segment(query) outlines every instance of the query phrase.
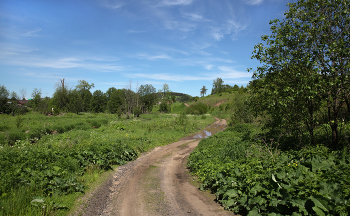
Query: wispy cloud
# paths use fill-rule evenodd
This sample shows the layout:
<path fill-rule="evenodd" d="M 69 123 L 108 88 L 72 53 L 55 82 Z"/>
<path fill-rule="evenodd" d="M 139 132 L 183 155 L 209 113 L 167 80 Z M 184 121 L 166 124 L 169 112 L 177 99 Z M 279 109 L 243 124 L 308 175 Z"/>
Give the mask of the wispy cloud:
<path fill-rule="evenodd" d="M 206 19 L 201 15 L 194 13 L 185 13 L 184 12 L 183 17 L 189 19 L 193 21 L 200 22 L 208 22 L 212 20 Z"/>
<path fill-rule="evenodd" d="M 241 31 L 245 29 L 246 29 L 247 25 L 244 25 L 232 19 L 228 19 L 221 27 L 212 27 L 211 30 L 211 37 L 218 41 L 222 40 L 226 34 L 231 36 L 233 40 L 236 39 L 237 34 Z"/>
<path fill-rule="evenodd" d="M 155 80 L 170 81 L 182 82 L 185 81 L 189 81 L 208 80 L 206 81 L 217 79 L 215 78 L 219 77 L 225 80 L 244 78 L 251 78 L 252 74 L 247 72 L 238 71 L 230 67 L 226 66 L 220 66 L 216 72 L 209 73 L 205 72 L 201 73 L 201 75 L 199 76 L 195 76 L 179 74 L 160 73 L 148 74 L 144 73 L 140 73 L 128 74 L 129 77 L 136 78 L 147 78 Z M 207 65 L 207 70 L 213 69 L 213 65 Z"/>
<path fill-rule="evenodd" d="M 205 77 L 201 76 L 188 76 L 173 74 L 164 73 L 146 74 L 141 73 L 137 73 L 135 74 L 129 74 L 130 77 L 137 78 L 147 78 L 156 80 L 173 81 L 180 81 L 197 80 L 207 80 Z"/>
<path fill-rule="evenodd" d="M 152 44 L 148 44 L 147 46 L 153 49 L 167 51 L 167 52 L 176 53 L 180 53 L 184 55 L 189 55 L 189 53 L 188 52 L 183 50 L 177 49 L 170 47 L 163 46 Z"/>
<path fill-rule="evenodd" d="M 29 37 L 32 36 L 38 36 L 38 34 L 37 33 L 43 30 L 40 28 L 35 28 L 35 29 L 28 31 L 22 34 L 21 36 Z"/>
<path fill-rule="evenodd" d="M 225 66 L 219 66 L 218 68 L 221 72 L 222 73 L 218 73 L 218 77 L 229 79 L 242 78 L 251 78 L 252 74 L 253 73 L 238 71 L 231 67 Z"/>
<path fill-rule="evenodd" d="M 103 0 L 99 2 L 101 3 L 100 4 L 105 7 L 111 9 L 117 9 L 123 6 L 124 4 L 125 3 L 118 1 L 120 0 Z"/>
<path fill-rule="evenodd" d="M 112 57 L 72 57 L 50 58 L 36 55 L 32 55 L 30 49 L 26 54 L 24 51 L 20 52 L 16 50 L 12 51 L 8 51 L 4 50 L 6 51 L 0 52 L 0 61 L 2 64 L 22 66 L 23 67 L 48 68 L 59 69 L 82 68 L 92 70 L 98 72 L 112 72 L 126 70 L 124 66 L 117 65 L 112 62 L 118 61 L 118 58 Z M 4 55 L 9 53 L 12 55 Z"/>
<path fill-rule="evenodd" d="M 151 60 L 166 59 L 171 59 L 171 57 L 166 54 L 152 55 L 147 54 L 143 53 L 139 53 L 137 56 L 138 58 Z"/>
<path fill-rule="evenodd" d="M 210 70 L 215 66 L 211 65 L 206 65 L 204 66 L 206 70 Z"/>
<path fill-rule="evenodd" d="M 169 6 L 184 5 L 188 5 L 192 4 L 193 0 L 162 0 L 160 3 L 160 5 Z"/>
<path fill-rule="evenodd" d="M 264 1 L 262 0 L 244 0 L 245 2 L 245 3 L 253 5 L 258 5 L 262 3 Z"/>
<path fill-rule="evenodd" d="M 168 18 L 163 20 L 164 25 L 167 29 L 174 30 L 179 30 L 185 32 L 189 32 L 195 30 L 196 26 L 195 24 L 186 22 L 179 21 L 173 20 Z"/>

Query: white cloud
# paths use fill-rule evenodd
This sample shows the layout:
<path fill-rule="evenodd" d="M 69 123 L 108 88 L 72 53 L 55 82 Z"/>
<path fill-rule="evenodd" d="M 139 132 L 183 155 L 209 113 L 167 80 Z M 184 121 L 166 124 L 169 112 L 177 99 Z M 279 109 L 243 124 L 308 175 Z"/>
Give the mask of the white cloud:
<path fill-rule="evenodd" d="M 205 80 L 210 81 L 215 79 L 218 77 L 222 78 L 224 80 L 230 80 L 229 83 L 234 82 L 230 79 L 249 78 L 251 78 L 252 74 L 247 72 L 238 71 L 230 67 L 226 66 L 220 66 L 218 71 L 209 73 L 205 72 L 199 73 L 202 75 L 196 76 L 186 75 L 180 74 L 176 74 L 160 73 L 150 74 L 140 73 L 128 74 L 129 77 L 136 78 L 147 78 L 156 80 L 171 81 L 181 82 L 186 81 L 192 81 Z M 205 66 L 207 70 L 210 70 L 215 66 L 211 65 L 207 65 Z"/>
<path fill-rule="evenodd" d="M 221 27 L 211 27 L 211 37 L 218 41 L 222 40 L 226 34 L 229 35 L 231 35 L 232 39 L 234 40 L 239 32 L 245 29 L 246 29 L 247 26 L 240 23 L 232 19 L 228 19 Z"/>
<path fill-rule="evenodd" d="M 100 4 L 105 7 L 111 9 L 117 9 L 123 6 L 125 4 L 117 0 L 102 0 L 104 1 L 100 1 Z"/>
<path fill-rule="evenodd" d="M 258 5 L 262 3 L 264 1 L 262 0 L 245 0 L 245 3 L 253 5 Z"/>
<path fill-rule="evenodd" d="M 82 68 L 92 70 L 99 72 L 111 72 L 125 70 L 126 68 L 122 66 L 111 63 L 120 59 L 113 57 L 72 57 L 52 58 L 42 57 L 44 56 L 33 55 L 29 53 L 15 51 L 11 51 L 11 55 L 2 55 L 6 53 L 0 53 L 0 62 L 3 64 L 22 66 L 27 67 L 46 68 L 61 69 L 78 68 Z M 9 53 L 9 51 L 6 52 Z"/>
<path fill-rule="evenodd" d="M 25 37 L 33 36 L 37 36 L 39 35 L 35 34 L 39 32 L 43 29 L 39 28 L 35 28 L 35 29 L 28 31 L 27 32 L 22 34 L 21 36 L 27 36 Z"/>
<path fill-rule="evenodd" d="M 238 71 L 236 70 L 231 67 L 225 66 L 218 66 L 219 70 L 223 72 L 219 73 L 218 74 L 217 76 L 222 78 L 223 79 L 227 79 L 244 78 L 251 78 L 252 74 L 253 73 Z"/>
<path fill-rule="evenodd" d="M 205 69 L 210 70 L 215 66 L 212 65 L 205 65 Z"/>
<path fill-rule="evenodd" d="M 154 60 L 161 59 L 171 59 L 171 57 L 165 54 L 155 55 L 151 55 L 143 53 L 141 53 L 136 56 L 142 59 Z"/>
<path fill-rule="evenodd" d="M 164 19 L 163 22 L 165 27 L 171 30 L 178 30 L 186 32 L 189 32 L 195 30 L 196 26 L 195 24 L 184 22 L 174 20 L 167 18 L 168 19 Z"/>
<path fill-rule="evenodd" d="M 193 0 L 162 0 L 160 3 L 160 5 L 168 6 L 183 5 L 188 5 L 192 4 Z"/>
<path fill-rule="evenodd" d="M 185 13 L 184 12 L 183 17 L 189 19 L 193 21 L 199 22 L 203 21 L 207 22 L 212 20 L 210 20 L 206 19 L 201 16 L 201 15 L 193 13 Z"/>
<path fill-rule="evenodd" d="M 208 78 L 201 76 L 189 76 L 169 74 L 165 73 L 147 74 L 138 73 L 136 74 L 131 74 L 128 76 L 135 78 L 147 78 L 157 80 L 172 81 L 176 81 L 180 82 L 180 81 L 199 80 L 208 80 Z"/>

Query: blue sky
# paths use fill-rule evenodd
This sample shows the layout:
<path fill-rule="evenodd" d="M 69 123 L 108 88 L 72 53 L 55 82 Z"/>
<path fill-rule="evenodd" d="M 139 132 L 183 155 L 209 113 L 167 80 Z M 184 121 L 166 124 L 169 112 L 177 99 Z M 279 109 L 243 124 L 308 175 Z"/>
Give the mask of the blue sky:
<path fill-rule="evenodd" d="M 100 90 L 104 92 L 110 87 L 125 88 L 131 83 L 134 91 L 138 85 L 151 84 L 157 89 L 161 89 L 163 84 L 167 83 L 172 91 L 198 96 L 203 84 L 211 91 L 213 80 L 219 77 L 224 80 L 224 84 L 244 86 L 251 80 L 251 74 L 245 70 L 249 67 L 256 68 L 260 62 L 251 59 L 252 51 L 255 45 L 261 42 L 261 35 L 270 34 L 269 21 L 276 18 L 283 19 L 289 1 L 285 0 L 59 0 L 0 0 L 0 85 L 4 85 L 10 92 L 14 91 L 20 94 L 20 89 L 25 89 L 27 99 L 35 87 L 41 90 L 43 96 L 52 96 L 59 79 L 65 78 L 66 84 L 73 89 L 81 79 L 96 84 L 91 91 Z"/>

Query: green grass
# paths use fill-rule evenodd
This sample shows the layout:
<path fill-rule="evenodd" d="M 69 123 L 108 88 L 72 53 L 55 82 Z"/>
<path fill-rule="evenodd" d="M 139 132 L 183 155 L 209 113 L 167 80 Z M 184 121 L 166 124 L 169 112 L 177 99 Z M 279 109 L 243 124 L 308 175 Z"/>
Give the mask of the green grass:
<path fill-rule="evenodd" d="M 213 122 L 215 117 L 209 116 L 204 119 L 198 117 L 172 114 L 148 114 L 136 119 L 128 119 L 119 118 L 115 115 L 105 114 L 91 114 L 85 113 L 81 115 L 72 114 L 61 116 L 54 116 L 50 117 L 33 114 L 22 116 L 22 123 L 18 129 L 14 122 L 17 117 L 1 116 L 2 134 L 5 134 L 5 138 L 1 144 L 0 149 L 0 215 L 35 215 L 61 212 L 57 215 L 65 215 L 74 205 L 75 200 L 97 180 L 101 174 L 111 169 L 116 165 L 120 165 L 136 158 L 138 154 L 149 150 L 155 147 L 165 145 L 175 141 L 182 137 L 196 132 Z M 30 128 L 30 132 L 26 133 L 26 128 Z M 40 202 L 31 203 L 35 199 Z M 31 136 L 27 134 L 36 134 Z"/>

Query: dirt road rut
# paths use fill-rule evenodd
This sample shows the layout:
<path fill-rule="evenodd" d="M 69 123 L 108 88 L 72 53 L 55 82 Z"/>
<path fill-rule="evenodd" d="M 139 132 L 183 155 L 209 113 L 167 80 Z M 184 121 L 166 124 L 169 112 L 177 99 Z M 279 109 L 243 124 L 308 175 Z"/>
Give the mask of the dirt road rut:
<path fill-rule="evenodd" d="M 105 216 L 116 215 L 128 216 L 149 215 L 233 215 L 233 213 L 225 211 L 220 205 L 214 202 L 215 196 L 207 193 L 199 191 L 197 187 L 190 183 L 191 179 L 186 168 L 186 159 L 198 144 L 201 138 L 225 128 L 227 121 L 218 119 L 208 129 L 199 134 L 190 137 L 186 137 L 177 142 L 161 147 L 159 147 L 143 155 L 136 160 L 118 168 L 110 177 L 106 183 L 92 193 L 89 199 L 80 208 L 76 214 L 81 215 L 101 215 Z"/>

